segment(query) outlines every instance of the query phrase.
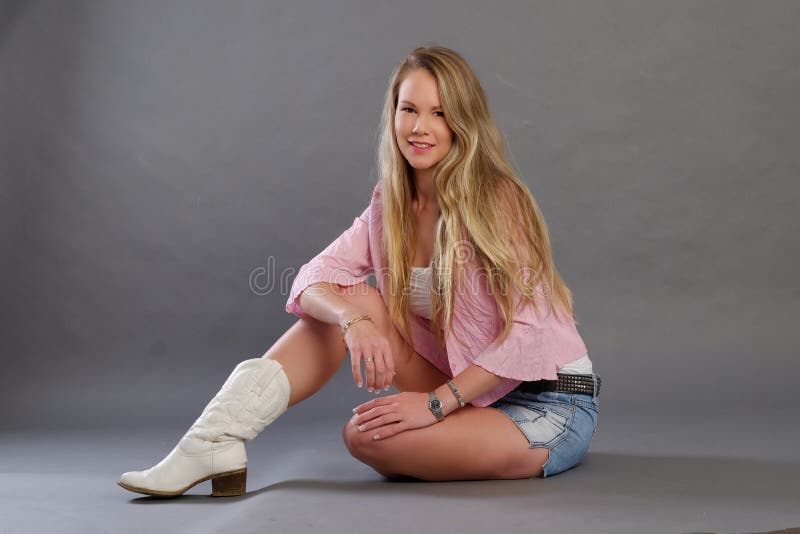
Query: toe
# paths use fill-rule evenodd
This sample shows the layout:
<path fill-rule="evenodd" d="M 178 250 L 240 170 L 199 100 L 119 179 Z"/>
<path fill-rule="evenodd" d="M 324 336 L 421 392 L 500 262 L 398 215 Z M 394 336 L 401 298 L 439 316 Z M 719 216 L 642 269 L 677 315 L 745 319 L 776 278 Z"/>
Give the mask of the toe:
<path fill-rule="evenodd" d="M 119 483 L 135 486 L 142 481 L 143 477 L 143 473 L 138 471 L 130 471 L 122 474 L 119 480 Z"/>

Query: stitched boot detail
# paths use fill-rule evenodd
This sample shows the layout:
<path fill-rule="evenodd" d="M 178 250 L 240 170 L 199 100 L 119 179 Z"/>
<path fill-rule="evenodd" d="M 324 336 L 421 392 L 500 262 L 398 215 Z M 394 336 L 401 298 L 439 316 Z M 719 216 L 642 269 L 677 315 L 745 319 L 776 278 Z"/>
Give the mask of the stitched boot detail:
<path fill-rule="evenodd" d="M 207 405 L 186 435 L 209 441 L 252 440 L 267 426 L 287 410 L 290 393 L 290 384 L 282 366 L 278 361 L 266 358 L 252 358 L 239 363 L 216 395 Z"/>

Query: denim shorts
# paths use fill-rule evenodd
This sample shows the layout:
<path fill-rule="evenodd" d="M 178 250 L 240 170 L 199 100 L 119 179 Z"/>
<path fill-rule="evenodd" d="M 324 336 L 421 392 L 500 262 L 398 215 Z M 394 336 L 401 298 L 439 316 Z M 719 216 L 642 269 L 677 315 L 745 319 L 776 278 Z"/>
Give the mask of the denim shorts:
<path fill-rule="evenodd" d="M 530 448 L 546 447 L 550 449 L 548 460 L 543 467 L 542 479 L 563 472 L 579 464 L 588 451 L 597 426 L 599 402 L 597 396 L 577 393 L 551 392 L 531 393 L 515 390 L 490 405 L 508 415 L 530 442 Z"/>

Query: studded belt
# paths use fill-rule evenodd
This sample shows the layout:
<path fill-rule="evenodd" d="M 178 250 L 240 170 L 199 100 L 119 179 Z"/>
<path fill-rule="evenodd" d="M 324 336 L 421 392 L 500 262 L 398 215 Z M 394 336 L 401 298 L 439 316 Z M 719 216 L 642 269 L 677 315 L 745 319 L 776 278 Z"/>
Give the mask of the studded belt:
<path fill-rule="evenodd" d="M 557 373 L 558 380 L 550 380 L 524 381 L 515 389 L 530 393 L 537 393 L 549 391 L 572 393 L 577 393 L 598 396 L 600 391 L 601 380 L 598 375 L 593 375 L 565 374 Z"/>

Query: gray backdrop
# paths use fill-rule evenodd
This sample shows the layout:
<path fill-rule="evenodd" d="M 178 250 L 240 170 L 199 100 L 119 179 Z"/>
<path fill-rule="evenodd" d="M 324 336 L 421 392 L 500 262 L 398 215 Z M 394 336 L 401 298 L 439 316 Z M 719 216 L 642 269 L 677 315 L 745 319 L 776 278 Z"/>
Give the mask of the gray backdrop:
<path fill-rule="evenodd" d="M 564 2 L 268 2 L 154 1 L 57 2 L 5 0 L 0 7 L 0 300 L 2 429 L 127 427 L 161 424 L 187 428 L 239 360 L 261 355 L 296 319 L 284 312 L 286 290 L 295 270 L 342 232 L 365 207 L 375 180 L 374 161 L 380 106 L 391 68 L 417 44 L 438 43 L 457 49 L 470 61 L 487 90 L 493 115 L 505 133 L 513 160 L 541 205 L 550 228 L 558 268 L 574 293 L 580 331 L 603 383 L 601 414 L 741 414 L 743 422 L 765 410 L 789 416 L 797 372 L 798 220 L 792 207 L 798 198 L 800 57 L 796 28 L 800 2 Z M 356 388 L 345 364 L 330 386 L 295 410 L 345 419 L 351 407 L 370 396 Z"/>

